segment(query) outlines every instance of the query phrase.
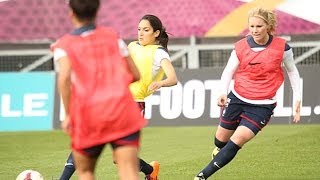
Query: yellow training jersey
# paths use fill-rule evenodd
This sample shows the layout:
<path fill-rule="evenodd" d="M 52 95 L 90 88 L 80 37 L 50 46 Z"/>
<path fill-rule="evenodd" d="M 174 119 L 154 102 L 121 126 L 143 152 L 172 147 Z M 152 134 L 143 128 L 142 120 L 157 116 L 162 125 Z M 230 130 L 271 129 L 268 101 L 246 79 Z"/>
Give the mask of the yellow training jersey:
<path fill-rule="evenodd" d="M 162 46 L 158 45 L 153 45 L 141 46 L 136 40 L 135 42 L 131 42 L 128 47 L 131 56 L 140 73 L 140 80 L 131 84 L 130 86 L 130 90 L 132 94 L 134 99 L 137 101 L 144 101 L 145 98 L 153 93 L 152 91 L 148 91 L 148 86 L 154 81 L 159 81 L 163 79 L 164 73 L 162 69 L 163 68 L 155 68 L 154 65 L 154 59 L 155 53 L 158 48 L 162 48 Z"/>

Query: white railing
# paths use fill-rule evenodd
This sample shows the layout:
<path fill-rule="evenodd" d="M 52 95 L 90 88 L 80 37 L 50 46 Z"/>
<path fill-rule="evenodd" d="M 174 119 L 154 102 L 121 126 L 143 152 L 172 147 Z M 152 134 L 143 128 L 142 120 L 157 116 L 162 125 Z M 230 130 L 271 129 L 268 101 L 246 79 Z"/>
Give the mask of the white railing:
<path fill-rule="evenodd" d="M 213 50 L 211 51 L 224 50 L 231 50 L 234 48 L 233 43 L 223 43 L 201 44 L 196 44 L 196 38 L 192 36 L 189 40 L 189 43 L 176 45 L 169 45 L 168 49 L 175 53 L 171 53 L 171 58 L 173 62 L 176 61 L 181 60 L 181 68 L 195 69 L 200 68 L 200 57 L 199 55 L 201 51 L 208 51 Z M 36 59 L 30 64 L 20 69 L 20 72 L 26 72 L 31 71 L 45 63 L 52 60 L 52 54 L 49 49 L 25 49 L 21 50 L 0 50 L 0 58 L 3 57 L 7 58 L 11 56 L 15 57 L 19 56 L 23 57 L 28 56 L 41 56 L 37 59 Z M 302 48 L 301 53 L 295 57 L 295 64 L 302 62 L 316 53 L 319 54 L 320 48 L 320 41 L 301 41 L 297 42 L 289 41 L 289 45 L 293 48 Z M 318 58 L 317 62 L 320 61 L 320 57 L 315 57 Z M 224 59 L 225 62 L 228 59 Z"/>

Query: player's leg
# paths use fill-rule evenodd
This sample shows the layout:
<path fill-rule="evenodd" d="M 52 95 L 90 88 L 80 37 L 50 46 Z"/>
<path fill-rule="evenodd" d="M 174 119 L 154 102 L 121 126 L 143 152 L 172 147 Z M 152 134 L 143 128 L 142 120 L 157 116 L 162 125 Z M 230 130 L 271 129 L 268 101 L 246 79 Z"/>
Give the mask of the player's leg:
<path fill-rule="evenodd" d="M 148 180 L 154 179 L 158 179 L 160 167 L 160 163 L 156 161 L 153 161 L 149 163 L 145 162 L 143 159 L 139 158 L 138 157 L 139 171 L 144 173 L 145 175 L 145 179 Z M 117 164 L 117 163 L 114 152 L 113 155 L 114 163 Z"/>
<path fill-rule="evenodd" d="M 138 152 L 140 141 L 140 131 L 134 133 L 117 140 L 116 140 L 110 143 L 113 149 L 113 158 L 114 162 L 116 162 L 118 170 L 119 178 L 122 179 L 127 179 L 138 180 L 139 178 L 139 169 Z"/>
<path fill-rule="evenodd" d="M 145 178 L 146 180 L 157 179 L 158 179 L 160 167 L 160 163 L 156 161 L 151 161 L 153 162 L 148 163 L 142 159 L 140 157 L 139 160 L 139 167 L 140 171 L 144 173 L 146 177 Z M 145 110 L 145 102 L 137 102 L 137 104 L 139 107 L 141 111 L 141 115 L 144 116 Z"/>
<path fill-rule="evenodd" d="M 144 171 L 145 175 L 145 179 L 148 180 L 158 180 L 159 178 L 160 163 L 156 161 L 153 161 L 149 163 L 148 166 L 152 168 L 152 169 L 151 173 L 145 173 Z M 142 161 L 144 160 L 140 159 L 140 169 L 142 165 L 141 166 L 141 161 Z M 147 166 L 146 164 L 145 167 Z M 141 171 L 143 172 L 142 169 Z"/>
<path fill-rule="evenodd" d="M 246 127 L 242 126 L 239 126 L 230 139 L 227 143 L 214 158 L 203 170 L 199 172 L 197 176 L 196 175 L 195 180 L 204 180 L 206 179 L 230 162 L 235 157 L 237 153 L 243 145 L 255 136 L 255 135 L 251 130 Z"/>
<path fill-rule="evenodd" d="M 94 171 L 96 164 L 97 158 L 95 157 L 91 157 L 75 151 L 74 150 L 73 154 L 77 167 L 77 173 L 79 177 L 80 180 L 94 180 Z"/>
<path fill-rule="evenodd" d="M 114 151 L 115 158 L 117 159 L 117 165 L 119 177 L 120 180 L 124 180 L 128 179 L 133 180 L 138 180 L 139 178 L 138 159 L 137 157 L 138 153 L 138 148 L 134 146 L 119 146 L 121 147 L 117 147 Z"/>
<path fill-rule="evenodd" d="M 138 158 L 138 163 L 139 171 L 143 172 L 145 175 L 147 180 L 152 179 L 158 179 L 159 174 L 160 166 L 159 162 L 155 161 L 148 163 L 143 160 L 144 159 Z M 117 164 L 117 160 L 114 151 L 113 153 L 113 160 L 114 164 Z M 119 145 L 112 145 L 116 147 Z"/>
<path fill-rule="evenodd" d="M 77 172 L 80 180 L 93 180 L 94 178 L 94 172 L 96 165 L 97 160 L 101 153 L 105 145 L 106 144 L 100 144 L 102 145 L 92 146 L 94 147 L 79 150 L 75 150 L 72 152 L 77 169 Z"/>
<path fill-rule="evenodd" d="M 199 172 L 195 178 L 196 179 L 205 179 L 211 175 L 213 174 L 214 170 L 212 167 L 213 160 L 217 157 L 221 157 L 217 155 L 220 154 L 221 150 L 227 147 L 229 140 L 230 142 L 230 138 L 234 133 L 237 128 L 238 128 L 240 120 L 240 116 L 243 111 L 242 106 L 242 101 L 235 97 L 233 93 L 229 93 L 228 98 L 228 104 L 224 107 L 222 108 L 219 125 L 215 135 L 215 145 L 218 147 L 214 149 L 212 153 L 212 159 L 213 159 L 203 170 Z M 227 149 L 227 151 L 230 147 L 230 144 Z"/>
<path fill-rule="evenodd" d="M 256 136 L 256 135 L 269 121 L 275 107 L 275 105 L 261 105 L 257 106 L 245 105 L 243 109 L 245 113 L 241 114 L 241 119 L 238 127 L 231 137 L 227 144 L 226 144 L 214 158 L 207 166 L 207 167 L 202 170 L 195 179 L 205 179 L 207 178 L 220 169 L 230 162 L 234 158 L 241 147 L 246 143 Z"/>
<path fill-rule="evenodd" d="M 222 127 L 219 125 L 217 129 L 216 134 L 214 139 L 214 143 L 215 147 L 212 152 L 212 159 L 219 153 L 220 149 L 222 149 L 227 143 L 234 132 L 234 130 L 230 130 Z"/>
<path fill-rule="evenodd" d="M 75 171 L 74 159 L 73 158 L 72 153 L 70 153 L 68 158 L 65 164 L 64 169 L 61 176 L 60 176 L 59 180 L 69 180 Z"/>
<path fill-rule="evenodd" d="M 258 122 L 262 121 L 267 124 L 267 121 L 269 121 L 272 111 L 266 110 L 265 112 L 264 108 L 248 107 L 250 108 L 244 108 L 245 112 L 241 116 L 241 120 L 238 127 L 231 137 L 227 144 L 225 145 L 204 170 L 204 177 L 206 178 L 220 169 L 230 162 L 236 155 L 238 151 L 246 143 L 256 136 L 256 135 L 264 126 L 259 125 Z"/>
<path fill-rule="evenodd" d="M 153 171 L 153 167 L 142 159 L 140 157 L 139 159 L 139 165 L 140 171 L 144 173 L 146 175 L 151 174 Z"/>
<path fill-rule="evenodd" d="M 225 107 L 221 107 L 220 119 L 219 125 L 216 132 L 214 140 L 215 147 L 212 152 L 212 160 L 216 154 L 225 146 L 230 139 L 230 138 L 239 124 L 240 114 L 242 113 L 241 102 L 233 93 L 229 93 L 228 98 L 228 102 Z"/>

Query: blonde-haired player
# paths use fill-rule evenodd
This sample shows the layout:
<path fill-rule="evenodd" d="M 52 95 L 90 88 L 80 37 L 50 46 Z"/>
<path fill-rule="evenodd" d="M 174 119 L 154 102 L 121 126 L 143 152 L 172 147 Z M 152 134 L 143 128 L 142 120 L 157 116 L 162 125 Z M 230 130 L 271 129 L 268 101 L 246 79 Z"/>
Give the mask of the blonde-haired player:
<path fill-rule="evenodd" d="M 204 180 L 229 163 L 236 155 L 239 150 L 248 142 L 255 137 L 258 132 L 267 125 L 276 105 L 276 92 L 280 87 L 284 80 L 282 68 L 282 64 L 284 64 L 289 77 L 295 99 L 294 106 L 295 115 L 293 121 L 297 123 L 300 121 L 300 107 L 301 101 L 300 84 L 300 76 L 293 60 L 293 53 L 291 47 L 287 44 L 285 40 L 272 35 L 275 31 L 276 19 L 275 14 L 271 11 L 261 8 L 255 8 L 250 11 L 248 17 L 248 25 L 250 34 L 235 44 L 235 48 L 232 52 L 230 57 L 221 77 L 222 90 L 218 99 L 218 105 L 225 109 L 220 118 L 220 123 L 217 130 L 215 138 L 215 144 L 219 150 L 215 149 L 213 160 L 202 170 L 196 175 L 195 180 Z M 233 77 L 235 82 L 231 92 L 227 95 L 229 85 Z"/>

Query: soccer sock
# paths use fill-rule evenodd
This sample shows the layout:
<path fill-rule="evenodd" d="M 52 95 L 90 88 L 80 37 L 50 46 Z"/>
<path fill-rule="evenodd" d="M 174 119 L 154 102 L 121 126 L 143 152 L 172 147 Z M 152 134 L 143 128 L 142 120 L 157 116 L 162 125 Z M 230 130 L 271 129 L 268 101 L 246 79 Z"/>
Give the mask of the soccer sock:
<path fill-rule="evenodd" d="M 230 162 L 236 155 L 238 151 L 241 147 L 240 147 L 236 144 L 230 140 L 220 151 L 210 163 L 196 176 L 201 177 L 202 177 L 206 179 Z"/>
<path fill-rule="evenodd" d="M 153 167 L 149 164 L 145 162 L 145 161 L 140 158 L 139 157 L 140 165 L 140 171 L 144 173 L 146 175 L 151 174 L 153 170 Z"/>
<path fill-rule="evenodd" d="M 70 154 L 65 165 L 63 172 L 59 180 L 69 180 L 75 171 L 74 160 L 71 152 Z"/>
<path fill-rule="evenodd" d="M 215 146 L 219 148 L 220 149 L 221 149 L 228 143 L 226 142 L 222 142 L 215 137 L 214 142 Z"/>

